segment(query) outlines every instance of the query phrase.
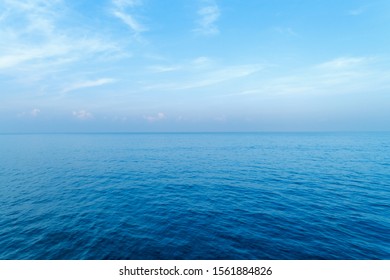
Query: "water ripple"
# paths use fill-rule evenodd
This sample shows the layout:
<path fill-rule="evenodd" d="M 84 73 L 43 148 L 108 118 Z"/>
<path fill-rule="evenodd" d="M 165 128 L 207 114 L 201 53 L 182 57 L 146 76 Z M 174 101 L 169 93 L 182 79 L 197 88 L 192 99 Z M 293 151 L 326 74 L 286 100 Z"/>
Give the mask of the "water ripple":
<path fill-rule="evenodd" d="M 0 135 L 0 213 L 0 259 L 390 259 L 390 188 L 390 134 L 282 134 L 248 133 L 244 134 L 180 134 Z"/>

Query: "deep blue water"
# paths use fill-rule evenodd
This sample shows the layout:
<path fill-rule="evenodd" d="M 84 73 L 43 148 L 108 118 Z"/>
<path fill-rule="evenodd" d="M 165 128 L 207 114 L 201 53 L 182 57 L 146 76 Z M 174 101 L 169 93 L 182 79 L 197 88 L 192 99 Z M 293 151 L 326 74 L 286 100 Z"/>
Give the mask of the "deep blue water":
<path fill-rule="evenodd" d="M 0 135 L 0 259 L 390 259 L 390 133 L 221 133 L 217 134 L 48 134 Z"/>

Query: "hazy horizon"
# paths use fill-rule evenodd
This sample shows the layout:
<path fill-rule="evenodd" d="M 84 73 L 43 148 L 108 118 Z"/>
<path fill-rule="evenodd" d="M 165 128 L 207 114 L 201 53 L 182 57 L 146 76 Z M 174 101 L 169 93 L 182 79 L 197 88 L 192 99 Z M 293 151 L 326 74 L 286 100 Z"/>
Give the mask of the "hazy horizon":
<path fill-rule="evenodd" d="M 248 1 L 196 0 L 187 1 L 125 0 L 71 1 L 13 0 L 0 0 L 0 133 L 14 133 L 125 132 L 276 132 L 389 131 L 390 115 L 390 37 L 390 2 L 382 0 L 313 1 L 305 0 Z"/>

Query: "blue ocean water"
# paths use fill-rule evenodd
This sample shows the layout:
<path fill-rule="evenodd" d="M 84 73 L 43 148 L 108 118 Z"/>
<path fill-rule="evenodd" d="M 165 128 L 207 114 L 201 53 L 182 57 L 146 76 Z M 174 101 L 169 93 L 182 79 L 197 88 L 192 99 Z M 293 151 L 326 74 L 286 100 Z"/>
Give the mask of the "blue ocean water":
<path fill-rule="evenodd" d="M 161 134 L 0 134 L 0 259 L 390 259 L 390 133 L 194 133 L 182 134 Z"/>

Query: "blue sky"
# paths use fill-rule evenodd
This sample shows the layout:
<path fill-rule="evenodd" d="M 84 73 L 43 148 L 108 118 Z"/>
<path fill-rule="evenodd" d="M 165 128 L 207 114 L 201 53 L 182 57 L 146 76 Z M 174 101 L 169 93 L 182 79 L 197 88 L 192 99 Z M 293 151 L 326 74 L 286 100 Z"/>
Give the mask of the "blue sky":
<path fill-rule="evenodd" d="M 73 0 L 0 0 L 0 132 L 199 131 L 329 131 L 390 130 L 390 0 L 245 0 Z"/>

